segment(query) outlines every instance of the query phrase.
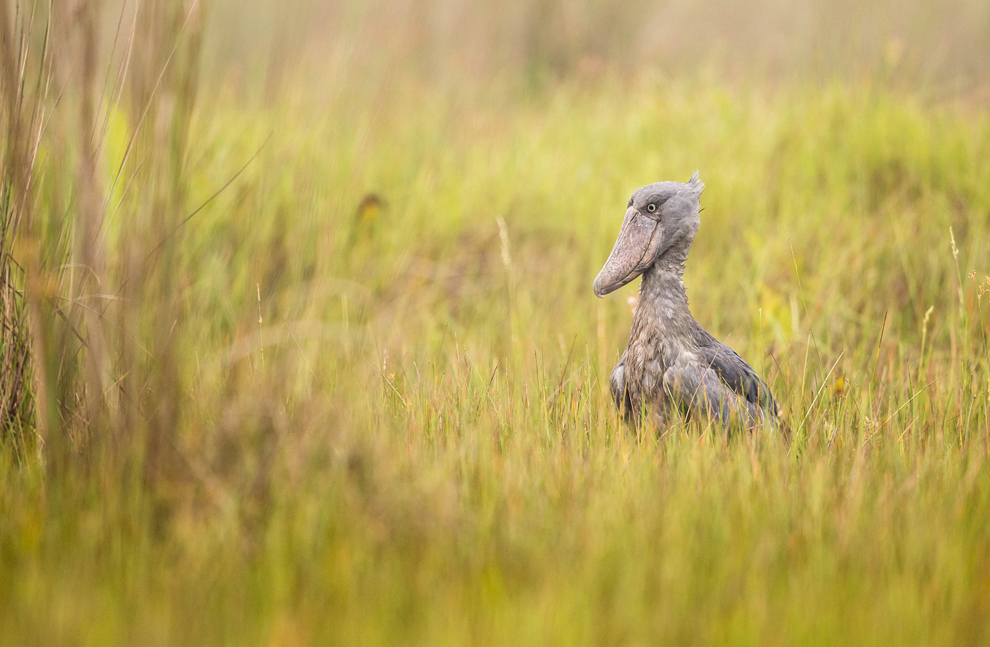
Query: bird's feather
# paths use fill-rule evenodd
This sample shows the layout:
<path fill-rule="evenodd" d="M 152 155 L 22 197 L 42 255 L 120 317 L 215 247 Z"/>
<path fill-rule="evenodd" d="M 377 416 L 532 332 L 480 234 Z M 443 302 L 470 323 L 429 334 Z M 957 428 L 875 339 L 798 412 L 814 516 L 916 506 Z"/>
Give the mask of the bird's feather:
<path fill-rule="evenodd" d="M 610 389 L 614 400 L 619 410 L 625 413 L 631 412 L 631 405 L 628 391 L 626 387 L 625 366 L 626 357 L 628 352 L 626 350 L 610 374 Z"/>
<path fill-rule="evenodd" d="M 736 425 L 751 428 L 767 420 L 769 413 L 754 402 L 733 389 L 721 378 L 715 369 L 693 363 L 672 365 L 664 374 L 664 386 L 669 396 L 687 413 L 700 415 L 704 418 L 720 420 L 723 425 Z"/>
<path fill-rule="evenodd" d="M 732 391 L 746 400 L 776 415 L 777 407 L 769 388 L 757 375 L 753 369 L 733 350 L 717 340 L 698 325 L 696 337 L 704 362 L 710 370 L 714 371 L 721 381 L 729 387 Z"/>

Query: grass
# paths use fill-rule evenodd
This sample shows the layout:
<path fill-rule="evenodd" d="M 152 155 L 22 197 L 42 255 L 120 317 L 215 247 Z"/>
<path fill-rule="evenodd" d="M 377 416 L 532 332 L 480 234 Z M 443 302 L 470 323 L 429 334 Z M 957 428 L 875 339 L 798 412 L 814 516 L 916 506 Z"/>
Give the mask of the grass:
<path fill-rule="evenodd" d="M 32 381 L 54 397 L 51 412 L 5 428 L 0 465 L 0 644 L 797 644 L 971 644 L 990 640 L 990 358 L 987 339 L 990 318 L 990 119 L 977 102 L 939 102 L 877 82 L 730 84 L 705 77 L 639 75 L 553 83 L 538 91 L 499 87 L 475 94 L 408 82 L 390 90 L 389 101 L 313 88 L 303 75 L 285 78 L 279 96 L 252 99 L 233 86 L 190 89 L 179 67 L 146 102 L 107 100 L 91 109 L 110 123 L 91 156 L 74 118 L 51 122 L 35 161 L 32 212 L 11 255 L 24 270 L 17 286 L 38 342 Z M 687 178 L 697 167 L 706 183 L 701 227 L 685 277 L 695 317 L 766 376 L 795 435 L 790 445 L 759 435 L 731 438 L 702 426 L 636 432 L 621 424 L 608 395 L 607 375 L 626 342 L 634 284 L 607 300 L 595 300 L 590 285 L 613 242 L 628 195 L 645 182 Z M 59 254 L 87 258 L 92 281 L 63 267 Z M 358 209 L 369 193 L 380 197 L 380 209 Z M 86 206 L 86 181 L 100 199 Z"/>

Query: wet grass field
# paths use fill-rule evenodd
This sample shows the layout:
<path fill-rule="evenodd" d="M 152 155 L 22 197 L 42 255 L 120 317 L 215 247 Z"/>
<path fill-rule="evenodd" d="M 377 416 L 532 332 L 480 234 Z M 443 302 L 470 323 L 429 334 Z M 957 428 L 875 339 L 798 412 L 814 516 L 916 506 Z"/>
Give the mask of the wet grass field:
<path fill-rule="evenodd" d="M 482 88 L 402 81 L 377 94 L 358 84 L 330 87 L 304 71 L 284 73 L 276 93 L 250 92 L 234 81 L 198 82 L 185 25 L 166 71 L 124 92 L 111 83 L 90 103 L 71 92 L 90 64 L 66 76 L 70 93 L 36 121 L 7 107 L 4 163 L 5 305 L 27 333 L 3 339 L 5 372 L 19 344 L 30 359 L 17 416 L 6 409 L 0 455 L 0 643 L 12 645 L 344 645 L 976 644 L 990 639 L 990 117 L 979 95 L 945 98 L 871 77 L 833 81 L 734 79 L 704 73 L 598 72 L 533 84 L 493 83 Z M 746 359 L 771 386 L 793 435 L 789 443 L 764 434 L 727 435 L 701 424 L 635 431 L 619 420 L 608 392 L 608 373 L 626 344 L 637 282 L 600 301 L 590 287 L 614 240 L 630 193 L 651 181 L 688 178 L 697 168 L 708 188 L 685 278 L 694 317 Z"/>

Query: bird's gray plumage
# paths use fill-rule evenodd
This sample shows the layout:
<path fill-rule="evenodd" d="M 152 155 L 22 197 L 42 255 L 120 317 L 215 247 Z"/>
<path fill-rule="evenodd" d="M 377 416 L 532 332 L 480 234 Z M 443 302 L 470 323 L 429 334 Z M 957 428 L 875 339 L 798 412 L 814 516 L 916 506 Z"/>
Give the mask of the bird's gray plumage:
<path fill-rule="evenodd" d="M 704 186 L 696 172 L 688 183 L 662 182 L 641 187 L 630 199 L 623 225 L 612 253 L 595 282 L 595 292 L 601 297 L 642 275 L 639 302 L 634 314 L 628 346 L 610 375 L 610 386 L 617 405 L 629 417 L 636 419 L 642 414 L 665 426 L 676 412 L 702 417 L 728 425 L 751 427 L 776 419 L 777 407 L 769 388 L 740 356 L 703 329 L 691 315 L 682 275 L 689 250 L 700 225 L 699 202 Z"/>

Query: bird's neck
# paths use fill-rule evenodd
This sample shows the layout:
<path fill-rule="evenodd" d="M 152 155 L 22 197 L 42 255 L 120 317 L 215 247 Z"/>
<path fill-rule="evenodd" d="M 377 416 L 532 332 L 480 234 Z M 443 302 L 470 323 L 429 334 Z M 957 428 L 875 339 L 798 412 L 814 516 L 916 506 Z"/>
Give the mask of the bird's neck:
<path fill-rule="evenodd" d="M 686 289 L 682 279 L 684 270 L 684 263 L 662 258 L 644 273 L 640 289 L 640 297 L 636 315 L 661 326 L 667 334 L 687 334 L 692 328 L 693 317 L 690 312 Z"/>

